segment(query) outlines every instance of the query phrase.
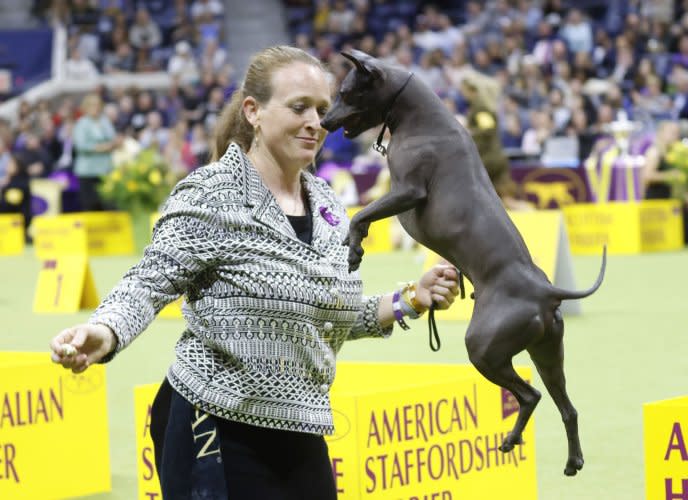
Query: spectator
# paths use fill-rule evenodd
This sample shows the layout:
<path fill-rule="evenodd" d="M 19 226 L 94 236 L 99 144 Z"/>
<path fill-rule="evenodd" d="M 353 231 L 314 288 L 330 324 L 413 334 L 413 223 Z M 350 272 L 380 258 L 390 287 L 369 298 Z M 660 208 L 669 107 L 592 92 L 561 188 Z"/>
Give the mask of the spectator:
<path fill-rule="evenodd" d="M 78 48 L 73 48 L 65 64 L 65 74 L 66 78 L 77 81 L 92 80 L 97 79 L 99 75 L 97 68 L 89 59 L 82 57 L 82 56 Z"/>
<path fill-rule="evenodd" d="M 135 133 L 138 134 L 145 128 L 148 120 L 148 115 L 155 110 L 155 103 L 151 91 L 140 91 L 136 97 L 134 109 L 129 122 Z"/>
<path fill-rule="evenodd" d="M 355 18 L 355 12 L 348 7 L 346 0 L 334 0 L 333 8 L 329 13 L 327 27 L 328 25 L 328 31 L 332 33 L 343 35 L 351 33 L 353 22 Z"/>
<path fill-rule="evenodd" d="M 564 131 L 571 118 L 571 109 L 565 105 L 563 92 L 559 88 L 553 87 L 549 93 L 549 108 L 551 112 L 553 120 L 553 131 L 555 136 Z"/>
<path fill-rule="evenodd" d="M 222 15 L 224 10 L 223 5 L 219 0 L 195 0 L 192 5 L 190 11 L 192 20 L 197 24 L 212 22 L 219 19 Z"/>
<path fill-rule="evenodd" d="M 626 36 L 618 36 L 616 42 L 616 51 L 615 64 L 611 74 L 610 75 L 610 79 L 619 84 L 625 85 L 623 86 L 629 89 L 632 87 L 635 74 L 635 58 L 633 50 Z"/>
<path fill-rule="evenodd" d="M 466 47 L 462 44 L 458 44 L 453 51 L 450 59 L 444 66 L 444 74 L 451 86 L 455 89 L 460 89 L 462 80 L 467 73 L 473 71 L 473 68 L 469 60 Z"/>
<path fill-rule="evenodd" d="M 662 93 L 661 85 L 661 81 L 656 75 L 648 75 L 645 80 L 647 87 L 639 92 L 635 91 L 632 94 L 634 102 L 635 119 L 643 119 L 648 122 L 655 120 L 669 119 L 672 106 L 672 102 L 668 95 Z"/>
<path fill-rule="evenodd" d="M 438 94 L 443 95 L 447 92 L 448 86 L 442 70 L 444 55 L 440 48 L 432 51 L 423 53 L 420 60 L 420 65 L 416 68 L 415 73 L 419 78 L 425 82 L 428 87 Z"/>
<path fill-rule="evenodd" d="M 537 34 L 535 37 L 535 42 L 531 53 L 536 63 L 540 65 L 548 64 L 552 62 L 552 56 L 554 40 L 552 26 L 547 20 L 543 20 L 538 23 Z"/>
<path fill-rule="evenodd" d="M 147 10 L 143 8 L 139 8 L 136 12 L 134 24 L 129 31 L 129 42 L 135 49 L 140 50 L 142 49 L 147 51 L 161 45 L 162 41 L 162 35 L 159 27 L 151 18 Z"/>
<path fill-rule="evenodd" d="M 546 111 L 535 110 L 531 112 L 530 127 L 524 132 L 521 147 L 524 153 L 538 157 L 542 154 L 545 142 L 553 135 L 553 127 L 550 115 Z"/>
<path fill-rule="evenodd" d="M 39 137 L 35 132 L 31 131 L 25 135 L 25 143 L 22 149 L 17 152 L 17 160 L 21 165 L 23 170 L 30 178 L 47 177 L 53 171 L 53 161 L 48 151 L 42 145 Z"/>
<path fill-rule="evenodd" d="M 183 15 L 180 21 L 176 25 L 171 34 L 171 41 L 176 46 L 180 42 L 186 42 L 190 44 L 197 45 L 200 37 L 199 35 L 199 31 L 196 24 L 192 21 L 190 17 Z"/>
<path fill-rule="evenodd" d="M 191 151 L 191 144 L 187 137 L 188 131 L 187 121 L 181 120 L 176 123 L 171 132 L 167 143 L 163 150 L 163 155 L 168 163 L 173 174 L 180 179 L 186 175 L 197 166 L 196 160 Z"/>
<path fill-rule="evenodd" d="M 139 134 L 139 142 L 142 148 L 152 148 L 161 151 L 165 148 L 169 139 L 170 132 L 167 128 L 163 127 L 162 117 L 159 111 L 153 110 L 147 113 L 147 123 L 145 128 L 143 128 Z"/>
<path fill-rule="evenodd" d="M 567 136 L 577 138 L 579 147 L 579 160 L 582 162 L 591 155 L 594 145 L 598 138 L 598 134 L 593 132 L 588 125 L 588 117 L 584 110 L 580 108 L 572 110 L 571 119 L 567 127 L 566 132 Z"/>
<path fill-rule="evenodd" d="M 210 155 L 209 140 L 205 128 L 202 123 L 195 123 L 191 130 L 190 147 L 190 151 L 193 156 L 194 161 L 193 168 L 207 163 Z"/>
<path fill-rule="evenodd" d="M 504 122 L 503 129 L 501 133 L 501 142 L 505 149 L 520 149 L 523 135 L 521 124 L 518 115 L 512 113 L 504 116 Z"/>
<path fill-rule="evenodd" d="M 75 165 L 75 173 L 79 180 L 79 193 L 81 209 L 85 211 L 103 210 L 107 208 L 97 191 L 103 177 L 113 168 L 112 157 L 112 151 L 122 142 L 116 138 L 115 131 L 111 123 L 102 112 L 103 105 L 100 97 L 94 94 L 89 94 L 83 99 L 82 108 L 84 114 L 77 122 L 74 129 L 74 142 L 78 154 Z"/>
<path fill-rule="evenodd" d="M 210 90 L 205 107 L 202 122 L 206 130 L 213 130 L 218 118 L 220 115 L 225 103 L 224 91 L 221 87 L 215 86 Z"/>
<path fill-rule="evenodd" d="M 200 90 L 195 88 L 192 85 L 188 84 L 181 88 L 180 92 L 182 101 L 182 119 L 186 120 L 189 124 L 191 126 L 202 121 L 204 113 L 204 104 Z"/>
<path fill-rule="evenodd" d="M 614 45 L 612 39 L 604 28 L 598 28 L 595 33 L 595 45 L 592 54 L 592 62 L 596 70 L 596 77 L 605 78 L 612 72 L 614 65 Z"/>
<path fill-rule="evenodd" d="M 41 147 L 45 150 L 49 159 L 49 162 L 53 169 L 55 168 L 55 164 L 62 155 L 63 151 L 63 144 L 59 136 L 57 128 L 54 124 L 49 113 L 41 115 L 38 122 L 39 130 L 39 135 Z"/>
<path fill-rule="evenodd" d="M 181 84 L 193 84 L 198 82 L 200 76 L 197 64 L 193 57 L 191 46 L 188 41 L 180 41 L 176 43 L 174 55 L 170 58 L 167 69 L 168 73 L 173 76 L 179 78 Z"/>
<path fill-rule="evenodd" d="M 106 54 L 103 66 L 104 73 L 108 74 L 124 72 L 133 72 L 135 69 L 136 59 L 130 44 L 126 42 L 121 42 L 116 48 L 116 52 Z"/>
<path fill-rule="evenodd" d="M 582 13 L 579 9 L 574 8 L 569 11 L 566 22 L 559 31 L 560 36 L 565 40 L 570 51 L 575 54 L 581 52 L 590 53 L 593 48 L 593 35 L 591 25 L 584 17 Z"/>
<path fill-rule="evenodd" d="M 227 63 L 227 54 L 226 50 L 219 46 L 217 39 L 211 38 L 206 40 L 200 60 L 201 71 L 219 72 Z"/>

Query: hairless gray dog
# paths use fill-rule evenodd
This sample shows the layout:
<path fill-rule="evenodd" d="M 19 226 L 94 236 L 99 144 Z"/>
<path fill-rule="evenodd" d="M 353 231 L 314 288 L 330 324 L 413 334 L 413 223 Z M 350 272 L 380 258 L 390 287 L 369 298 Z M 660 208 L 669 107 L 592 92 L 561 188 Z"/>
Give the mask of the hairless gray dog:
<path fill-rule="evenodd" d="M 597 290 L 602 283 L 606 262 L 606 247 L 603 252 L 601 271 L 594 285 L 586 291 L 568 291 L 553 286 L 542 270 L 535 265 L 521 236 L 509 217 L 492 185 L 471 137 L 430 89 L 406 70 L 386 64 L 359 51 L 342 54 L 354 63 L 354 67 L 344 79 L 334 104 L 323 120 L 321 125 L 330 132 L 344 126 L 344 135 L 350 138 L 382 123 L 392 131 L 389 146 L 390 192 L 362 209 L 352 218 L 346 243 L 350 247 L 348 259 L 350 270 L 358 269 L 363 253 L 361 243 L 373 221 L 397 215 L 403 227 L 413 238 L 457 267 L 473 283 L 475 306 L 465 339 L 470 361 L 489 380 L 513 393 L 521 407 L 514 426 L 499 448 L 506 453 L 522 442 L 522 432 L 542 395 L 520 377 L 513 368 L 512 357 L 524 349 L 528 351 L 546 387 L 562 415 L 568 439 L 568 456 L 564 473 L 571 476 L 583 467 L 583 457 L 578 434 L 577 413 L 566 392 L 563 364 L 563 320 L 559 307 L 562 300 L 583 298 Z"/>

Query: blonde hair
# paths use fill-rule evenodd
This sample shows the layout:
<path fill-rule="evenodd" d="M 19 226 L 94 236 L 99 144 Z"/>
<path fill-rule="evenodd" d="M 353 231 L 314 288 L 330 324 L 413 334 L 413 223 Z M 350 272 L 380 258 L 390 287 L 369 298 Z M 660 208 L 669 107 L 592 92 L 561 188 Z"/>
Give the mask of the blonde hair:
<path fill-rule="evenodd" d="M 85 96 L 82 100 L 80 106 L 81 111 L 85 113 L 89 113 L 91 109 L 95 106 L 102 106 L 103 103 L 101 98 L 98 94 L 94 93 L 90 93 Z"/>
<path fill-rule="evenodd" d="M 498 80 L 489 76 L 474 70 L 467 71 L 462 80 L 462 84 L 472 89 L 475 93 L 475 103 L 483 106 L 495 113 L 501 93 L 501 87 Z"/>
<path fill-rule="evenodd" d="M 213 139 L 211 146 L 211 161 L 217 161 L 225 152 L 230 142 L 236 142 L 246 153 L 250 149 L 254 136 L 254 129 L 247 119 L 243 111 L 242 105 L 245 98 L 251 95 L 260 104 L 266 104 L 273 95 L 272 76 L 275 71 L 296 62 L 300 62 L 313 65 L 327 72 L 326 67 L 316 58 L 299 48 L 281 45 L 267 48 L 254 55 L 249 64 L 242 86 L 234 92 L 230 100 L 224 107 L 215 127 Z"/>

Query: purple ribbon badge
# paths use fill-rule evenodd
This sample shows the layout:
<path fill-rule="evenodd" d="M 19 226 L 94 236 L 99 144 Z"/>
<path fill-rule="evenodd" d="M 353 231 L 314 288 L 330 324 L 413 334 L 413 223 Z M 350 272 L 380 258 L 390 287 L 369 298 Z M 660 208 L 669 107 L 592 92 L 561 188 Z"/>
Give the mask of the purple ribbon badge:
<path fill-rule="evenodd" d="M 319 207 L 319 211 L 321 215 L 331 226 L 335 226 L 339 224 L 340 223 L 340 219 L 336 217 L 333 213 L 329 211 L 328 207 L 324 206 Z"/>

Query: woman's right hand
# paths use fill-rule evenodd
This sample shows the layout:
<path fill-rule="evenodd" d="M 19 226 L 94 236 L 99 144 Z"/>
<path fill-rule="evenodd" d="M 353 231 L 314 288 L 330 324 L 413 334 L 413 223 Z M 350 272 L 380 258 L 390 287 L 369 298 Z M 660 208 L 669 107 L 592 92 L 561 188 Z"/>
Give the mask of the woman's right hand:
<path fill-rule="evenodd" d="M 51 358 L 53 362 L 61 364 L 65 369 L 70 369 L 75 373 L 80 373 L 84 371 L 91 365 L 98 362 L 116 348 L 116 336 L 110 328 L 101 324 L 82 324 L 64 330 L 52 339 L 50 345 L 52 352 Z"/>

